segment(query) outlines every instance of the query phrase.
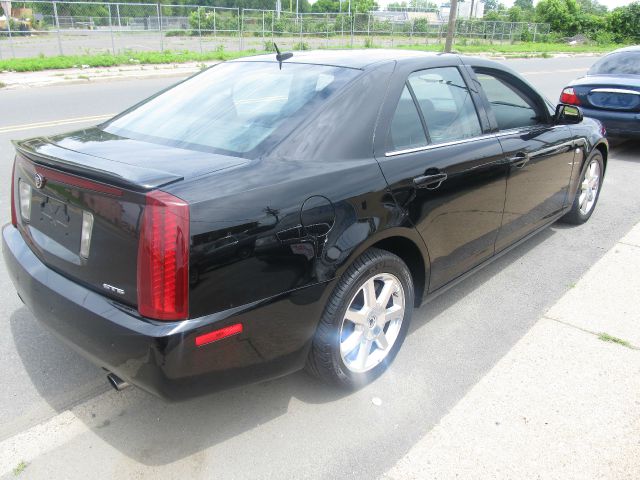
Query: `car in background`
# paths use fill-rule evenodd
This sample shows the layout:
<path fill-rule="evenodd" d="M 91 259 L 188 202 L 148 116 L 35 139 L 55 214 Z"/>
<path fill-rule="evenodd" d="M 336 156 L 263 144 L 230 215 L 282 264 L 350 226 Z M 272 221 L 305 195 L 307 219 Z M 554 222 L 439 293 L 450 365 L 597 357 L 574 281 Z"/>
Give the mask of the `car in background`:
<path fill-rule="evenodd" d="M 17 142 L 12 184 L 12 221 L 2 229 L 4 260 L 19 295 L 38 320 L 107 372 L 116 389 L 126 382 L 166 398 L 179 399 L 230 386 L 276 377 L 304 368 L 331 384 L 352 388 L 367 384 L 383 372 L 399 351 L 416 307 L 559 219 L 576 224 L 587 222 L 595 208 L 607 165 L 608 145 L 598 121 L 583 117 L 577 106 L 551 104 L 513 70 L 486 59 L 391 50 L 353 50 L 255 56 L 214 66 L 94 128 Z"/>
<path fill-rule="evenodd" d="M 616 50 L 599 59 L 589 70 L 586 75 L 571 82 L 561 93 L 560 102 L 580 106 L 585 116 L 596 118 L 604 124 L 608 137 L 621 138 L 640 138 L 640 46 L 633 46 Z"/>

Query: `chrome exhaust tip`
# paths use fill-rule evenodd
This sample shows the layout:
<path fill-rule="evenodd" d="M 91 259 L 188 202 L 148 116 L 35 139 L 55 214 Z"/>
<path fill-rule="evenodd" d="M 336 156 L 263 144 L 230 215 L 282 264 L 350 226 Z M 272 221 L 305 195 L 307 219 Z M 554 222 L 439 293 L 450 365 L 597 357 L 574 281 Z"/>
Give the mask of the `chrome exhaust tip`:
<path fill-rule="evenodd" d="M 107 376 L 107 379 L 109 383 L 116 391 L 120 391 L 128 387 L 129 383 L 125 381 L 113 373 L 109 373 Z"/>

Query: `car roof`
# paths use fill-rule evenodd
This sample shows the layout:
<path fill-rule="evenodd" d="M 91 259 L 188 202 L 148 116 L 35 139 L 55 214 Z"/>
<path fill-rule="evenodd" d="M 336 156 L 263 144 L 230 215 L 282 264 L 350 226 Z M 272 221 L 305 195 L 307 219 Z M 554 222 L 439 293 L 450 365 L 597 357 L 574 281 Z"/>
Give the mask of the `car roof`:
<path fill-rule="evenodd" d="M 383 62 L 394 61 L 402 62 L 411 60 L 441 56 L 443 54 L 432 52 L 392 49 L 347 49 L 343 50 L 326 50 L 304 51 L 294 51 L 292 58 L 285 61 L 287 63 L 299 63 L 335 66 L 349 68 L 364 69 L 372 65 Z M 239 62 L 258 62 L 271 61 L 276 62 L 275 53 L 268 53 L 266 54 L 240 58 L 232 61 Z"/>
<path fill-rule="evenodd" d="M 612 52 L 609 54 L 626 52 L 636 51 L 640 51 L 640 45 L 635 45 L 631 46 L 625 47 L 618 49 L 617 49 Z"/>

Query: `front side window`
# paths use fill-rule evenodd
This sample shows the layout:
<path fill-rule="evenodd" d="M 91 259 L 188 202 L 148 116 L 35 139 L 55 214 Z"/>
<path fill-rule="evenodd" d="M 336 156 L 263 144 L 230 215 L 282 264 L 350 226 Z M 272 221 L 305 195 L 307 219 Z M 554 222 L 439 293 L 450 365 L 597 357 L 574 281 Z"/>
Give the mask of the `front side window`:
<path fill-rule="evenodd" d="M 268 144 L 272 144 L 290 132 L 328 98 L 358 75 L 360 71 L 352 69 L 327 66 L 286 63 L 280 71 L 276 62 L 228 62 L 214 67 L 153 98 L 103 126 L 104 131 L 121 136 L 138 140 L 164 144 L 175 147 L 250 157 L 260 155 Z"/>
<path fill-rule="evenodd" d="M 482 130 L 474 104 L 469 90 L 457 68 L 453 67 L 427 69 L 409 75 L 409 84 L 413 90 L 424 118 L 431 143 L 441 143 L 469 138 L 481 135 Z"/>
<path fill-rule="evenodd" d="M 506 81 L 496 76 L 482 72 L 476 72 L 476 76 L 488 99 L 500 130 L 504 130 L 527 127 L 538 124 L 543 116 L 538 114 L 535 105 L 532 100 Z"/>

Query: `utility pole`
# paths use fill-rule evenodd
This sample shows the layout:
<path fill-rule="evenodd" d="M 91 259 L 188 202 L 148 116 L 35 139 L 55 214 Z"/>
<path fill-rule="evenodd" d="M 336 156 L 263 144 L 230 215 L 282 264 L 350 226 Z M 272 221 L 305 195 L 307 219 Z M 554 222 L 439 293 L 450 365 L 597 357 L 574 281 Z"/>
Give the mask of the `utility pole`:
<path fill-rule="evenodd" d="M 450 0 L 450 9 L 448 23 L 448 29 L 446 37 L 445 46 L 444 52 L 450 53 L 452 49 L 453 40 L 455 31 L 457 11 L 457 0 Z"/>

